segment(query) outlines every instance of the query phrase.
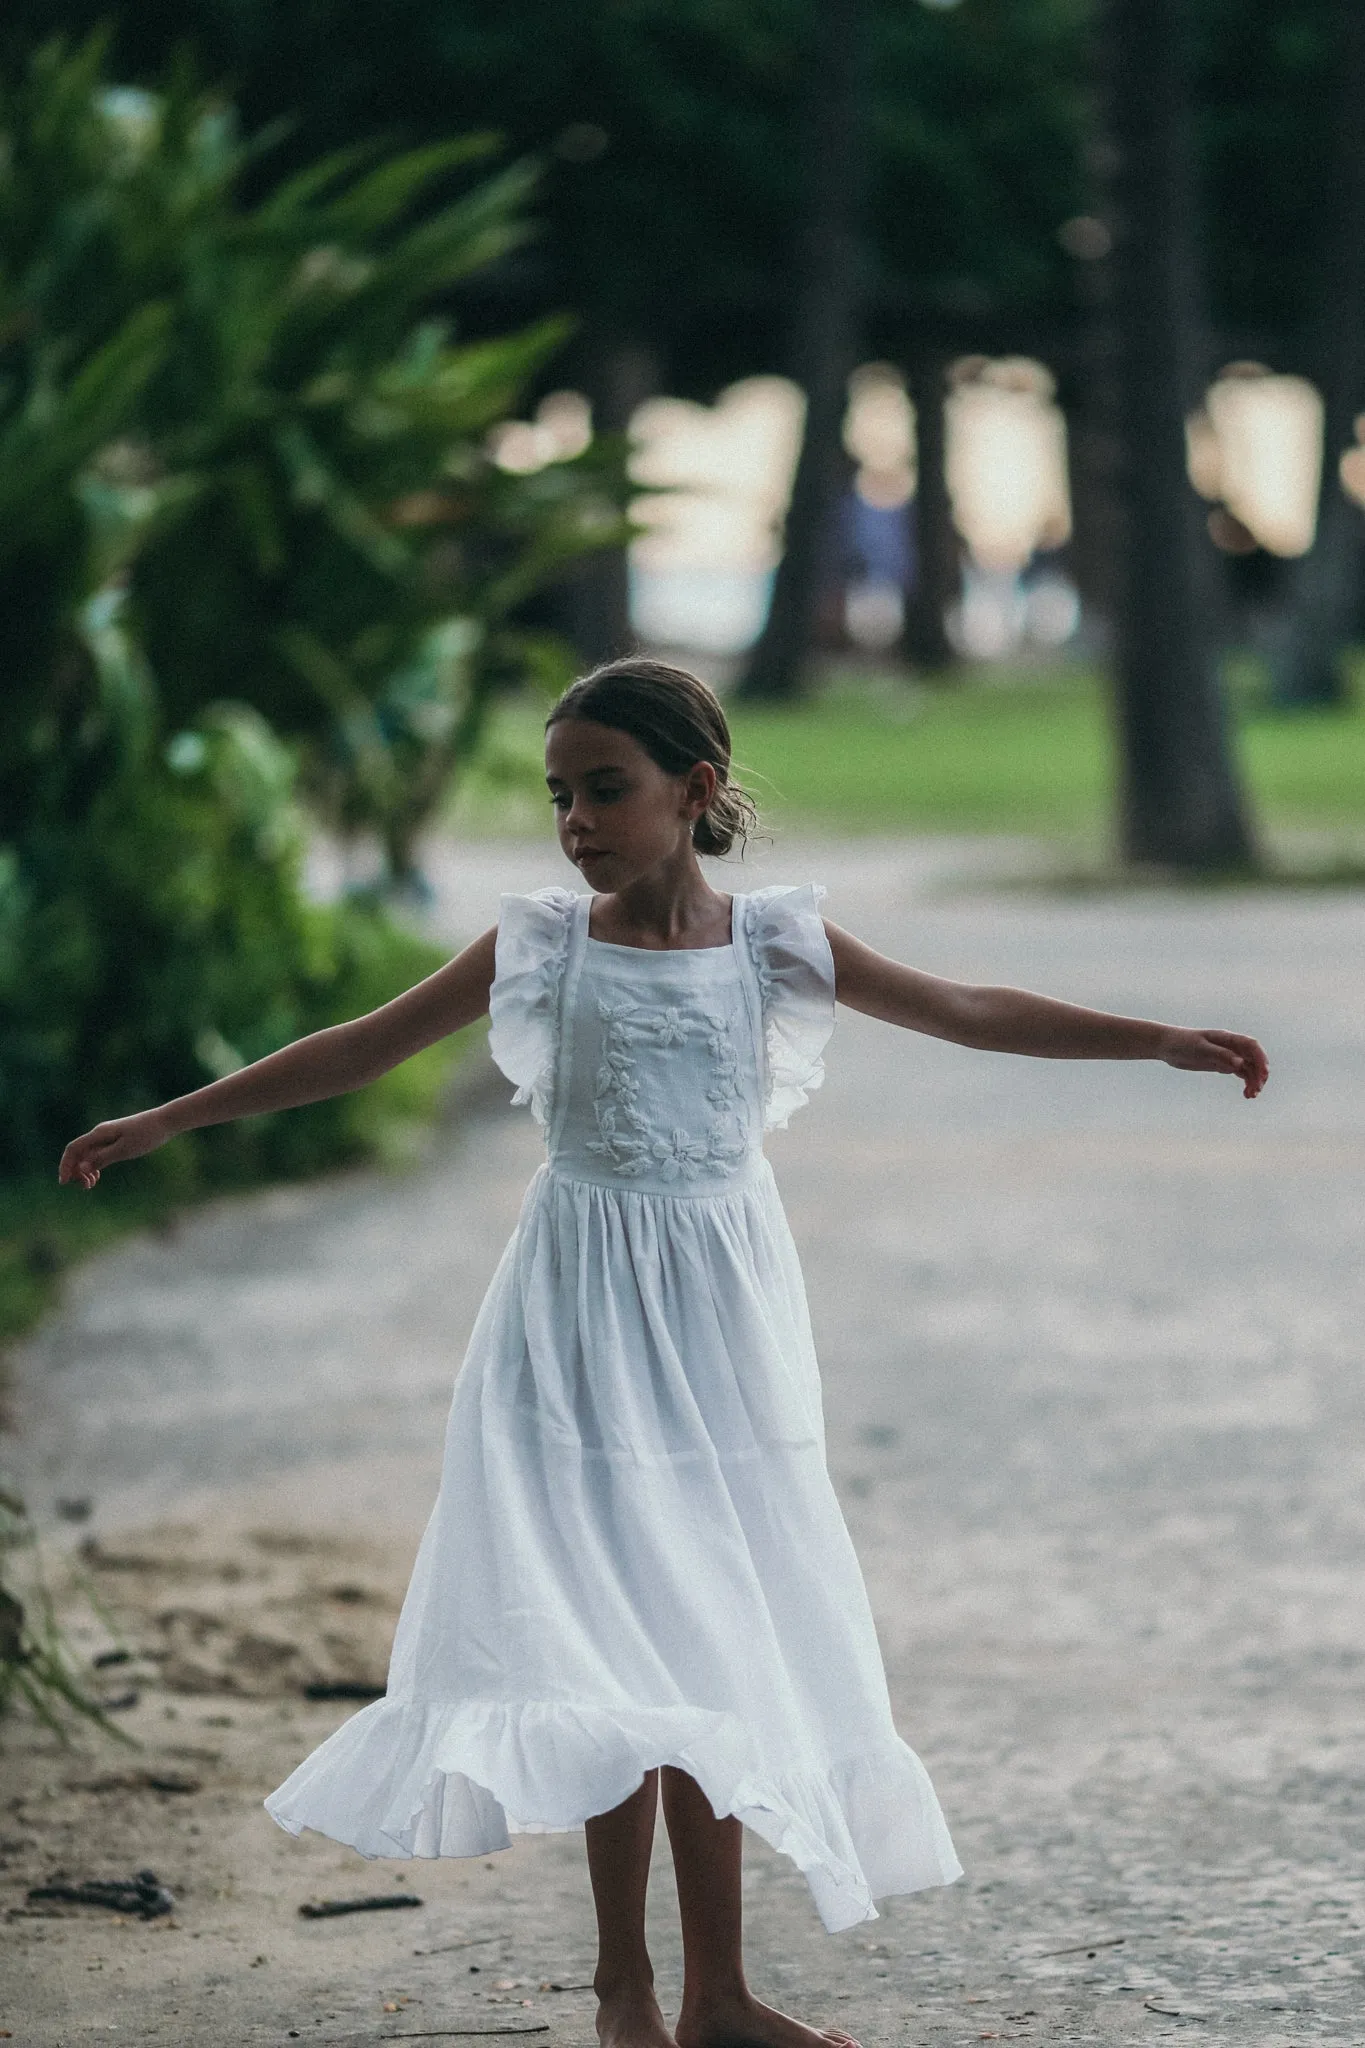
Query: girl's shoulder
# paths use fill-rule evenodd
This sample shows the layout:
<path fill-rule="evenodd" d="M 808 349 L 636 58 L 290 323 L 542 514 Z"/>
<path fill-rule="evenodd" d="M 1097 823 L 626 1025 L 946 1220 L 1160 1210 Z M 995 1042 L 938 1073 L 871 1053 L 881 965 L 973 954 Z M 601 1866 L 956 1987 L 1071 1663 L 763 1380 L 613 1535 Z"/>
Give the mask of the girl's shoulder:
<path fill-rule="evenodd" d="M 549 884 L 528 892 L 503 892 L 500 897 L 499 927 L 505 923 L 512 926 L 527 925 L 551 931 L 571 917 L 582 893 L 560 884 Z"/>
<path fill-rule="evenodd" d="M 833 983 L 833 964 L 820 906 L 828 891 L 822 883 L 810 882 L 799 884 L 773 884 L 741 896 L 744 932 L 760 966 L 775 972 L 781 965 L 803 959 Z"/>
<path fill-rule="evenodd" d="M 497 979 L 504 984 L 529 975 L 539 980 L 565 961 L 573 918 L 582 895 L 557 883 L 525 893 L 505 892 L 500 896 L 495 953 Z"/>
<path fill-rule="evenodd" d="M 809 881 L 801 884 L 771 884 L 749 892 L 739 892 L 746 907 L 746 915 L 755 927 L 768 929 L 819 913 L 819 906 L 827 894 L 827 888 L 821 883 Z"/>
<path fill-rule="evenodd" d="M 764 1121 L 767 1128 L 782 1128 L 824 1078 L 822 1054 L 835 1024 L 835 969 L 819 906 L 828 891 L 821 883 L 771 884 L 742 896 L 742 924 L 756 973 L 763 1005 L 768 1081 Z"/>
<path fill-rule="evenodd" d="M 538 1123 L 547 1122 L 553 1085 L 558 994 L 568 954 L 572 920 L 581 894 L 560 885 L 549 885 L 527 893 L 505 892 L 501 895 L 495 947 L 495 974 L 490 993 L 489 1049 L 496 1064 L 517 1085 L 513 1103 L 529 1102 Z"/>

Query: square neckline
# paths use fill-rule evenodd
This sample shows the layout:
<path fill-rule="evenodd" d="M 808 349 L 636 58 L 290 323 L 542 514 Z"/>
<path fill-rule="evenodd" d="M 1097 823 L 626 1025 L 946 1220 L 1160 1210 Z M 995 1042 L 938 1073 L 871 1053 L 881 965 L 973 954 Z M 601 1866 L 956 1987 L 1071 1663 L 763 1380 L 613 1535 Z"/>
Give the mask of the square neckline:
<path fill-rule="evenodd" d="M 595 938 L 589 929 L 592 894 L 587 894 L 581 899 L 587 907 L 583 914 L 584 938 L 586 944 L 621 953 L 651 957 L 676 957 L 694 954 L 724 954 L 738 951 L 737 936 L 740 897 L 737 892 L 731 892 L 730 939 L 726 944 L 706 947 L 673 947 L 653 948 L 627 945 Z"/>

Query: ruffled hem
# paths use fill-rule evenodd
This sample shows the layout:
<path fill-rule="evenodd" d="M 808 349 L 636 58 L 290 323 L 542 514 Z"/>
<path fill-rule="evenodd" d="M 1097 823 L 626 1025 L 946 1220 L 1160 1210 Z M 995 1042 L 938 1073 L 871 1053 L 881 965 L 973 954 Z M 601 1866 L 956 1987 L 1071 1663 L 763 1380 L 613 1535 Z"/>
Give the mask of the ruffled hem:
<path fill-rule="evenodd" d="M 751 893 L 745 900 L 746 932 L 759 986 L 763 1015 L 767 1073 L 764 1116 L 764 1129 L 782 1128 L 824 1080 L 823 1051 L 835 1026 L 835 970 L 819 907 L 827 892 L 821 883 L 774 885 Z"/>
<path fill-rule="evenodd" d="M 495 948 L 495 975 L 490 994 L 489 1050 L 498 1068 L 516 1084 L 513 1105 L 529 1103 L 535 1120 L 545 1128 L 551 1119 L 559 1026 L 559 1004 L 577 892 L 551 884 L 524 896 L 508 892 L 502 896 Z"/>
<path fill-rule="evenodd" d="M 483 1855 L 509 1846 L 511 1834 L 566 1831 L 622 1803 L 653 1767 L 672 1763 L 696 1779 L 717 1815 L 733 1814 L 803 1871 L 825 1928 L 832 1933 L 877 1916 L 874 1899 L 953 1882 L 962 1872 L 934 1793 L 920 1759 L 898 1738 L 878 1750 L 820 1769 L 772 1775 L 763 1771 L 755 1743 L 735 1715 L 688 1707 L 618 1710 L 551 1702 L 444 1704 L 385 1698 L 352 1717 L 264 1802 L 273 1819 L 294 1836 L 310 1828 L 372 1857 L 457 1857 Z"/>

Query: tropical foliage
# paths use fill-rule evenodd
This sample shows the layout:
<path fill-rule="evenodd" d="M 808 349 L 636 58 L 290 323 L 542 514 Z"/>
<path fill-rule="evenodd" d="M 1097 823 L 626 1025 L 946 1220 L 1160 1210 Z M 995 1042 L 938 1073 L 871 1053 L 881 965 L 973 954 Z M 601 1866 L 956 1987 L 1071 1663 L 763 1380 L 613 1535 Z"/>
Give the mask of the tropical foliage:
<path fill-rule="evenodd" d="M 437 957 L 356 903 L 326 912 L 303 901 L 296 783 L 346 827 L 374 831 L 400 874 L 411 861 L 414 835 L 477 740 L 489 696 L 508 677 L 555 676 L 568 658 L 518 622 L 525 601 L 576 556 L 621 534 L 621 451 L 597 445 L 527 476 L 503 472 L 488 454 L 488 431 L 564 338 L 560 321 L 466 344 L 452 337 L 449 309 L 464 280 L 521 241 L 533 174 L 523 165 L 469 176 L 490 145 L 468 138 L 396 155 L 358 147 L 269 185 L 269 137 L 241 141 L 229 108 L 177 67 L 158 94 L 110 88 L 99 36 L 78 48 L 44 45 L 0 95 L 0 627 L 8 670 L 0 711 L 0 1155 L 11 1168 L 52 1168 L 60 1142 L 94 1121 L 188 1089 L 307 1030 L 386 998 Z M 171 1151 L 189 1178 L 306 1167 L 365 1148 L 371 1107 L 348 1102 L 212 1133 Z"/>
<path fill-rule="evenodd" d="M 517 607 L 576 555 L 620 536 L 620 452 L 598 445 L 527 477 L 504 474 L 486 452 L 486 431 L 564 340 L 565 323 L 550 317 L 513 336 L 458 344 L 440 310 L 466 279 L 524 239 L 533 171 L 518 164 L 467 183 L 489 140 L 466 137 L 393 156 L 354 146 L 290 176 L 250 206 L 238 197 L 248 173 L 259 183 L 272 136 L 241 141 L 230 110 L 178 66 L 159 95 L 104 87 L 98 36 L 73 53 L 54 43 L 38 52 L 0 111 L 11 146 L 0 198 L 0 337 L 8 556 L 0 616 L 18 661 L 3 735 L 13 797 L 32 787 L 33 751 L 66 753 L 50 722 L 62 642 L 88 688 L 101 659 L 88 602 L 102 627 L 125 599 L 120 630 L 149 674 L 170 731 L 223 698 L 254 705 L 280 733 L 305 742 L 305 769 L 345 823 L 376 828 L 398 869 L 408 865 L 414 832 L 477 734 L 485 698 L 501 678 L 555 658 L 516 630 Z M 75 672 L 57 690 L 79 725 L 83 682 Z"/>

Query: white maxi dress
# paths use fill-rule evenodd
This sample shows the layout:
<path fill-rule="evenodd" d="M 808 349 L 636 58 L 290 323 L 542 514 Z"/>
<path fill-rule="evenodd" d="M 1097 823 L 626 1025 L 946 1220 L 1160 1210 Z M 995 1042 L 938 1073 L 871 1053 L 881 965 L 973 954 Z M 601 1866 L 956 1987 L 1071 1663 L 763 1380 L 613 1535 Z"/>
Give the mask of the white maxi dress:
<path fill-rule="evenodd" d="M 317 1830 L 372 1857 L 476 1856 L 508 1846 L 511 1833 L 571 1829 L 626 1799 L 650 1768 L 669 1763 L 693 1775 L 718 1816 L 734 1815 L 800 1867 L 828 1931 L 877 1917 L 874 1899 L 950 1882 L 962 1873 L 925 1767 L 896 1732 L 866 1588 L 827 1471 L 820 1385 L 801 1268 L 761 1139 L 818 1087 L 834 1014 L 834 971 L 815 883 L 735 894 L 730 946 L 655 952 L 589 938 L 589 896 L 558 887 L 502 897 L 491 1003 L 491 1053 L 546 1130 L 547 1148 L 475 1323 L 450 1410 L 442 1481 L 397 1627 L 386 1696 L 360 1710 L 298 1767 L 265 1805 L 287 1831 Z"/>

